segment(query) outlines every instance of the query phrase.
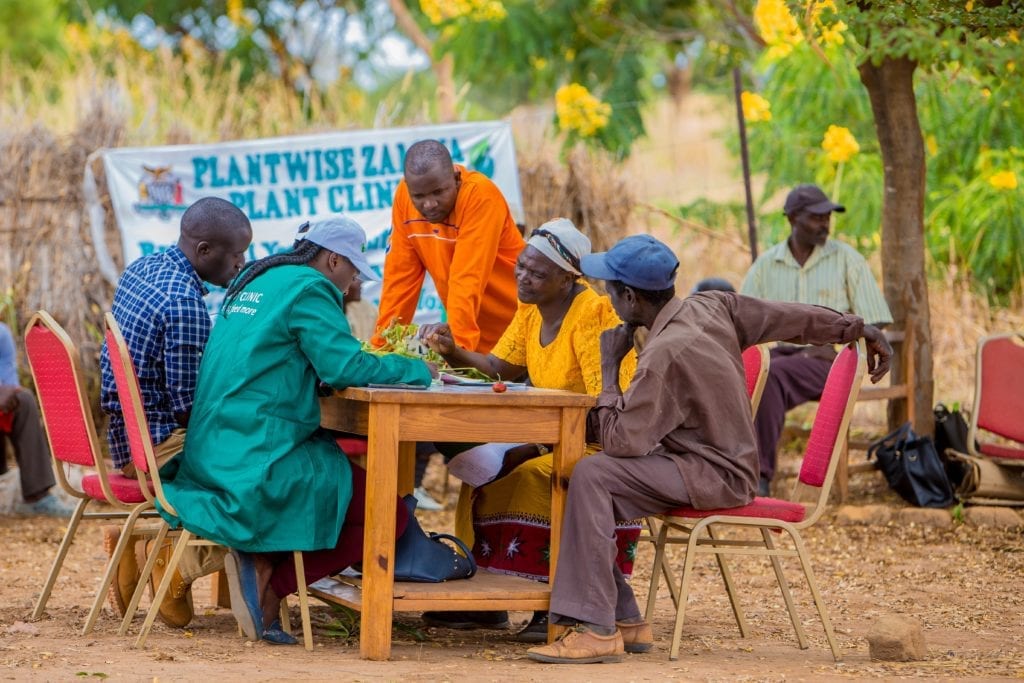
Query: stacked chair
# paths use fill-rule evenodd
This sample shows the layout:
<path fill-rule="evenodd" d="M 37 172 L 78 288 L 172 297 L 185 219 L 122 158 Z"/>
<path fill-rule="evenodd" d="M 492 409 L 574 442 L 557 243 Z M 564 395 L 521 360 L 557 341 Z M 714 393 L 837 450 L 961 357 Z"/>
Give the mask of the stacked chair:
<path fill-rule="evenodd" d="M 120 539 L 108 563 L 100 586 L 82 631 L 83 636 L 92 630 L 124 552 L 130 552 L 127 539 L 143 530 L 135 528 L 139 518 L 157 516 L 151 501 L 151 492 L 136 479 L 108 470 L 103 457 L 89 405 L 78 351 L 65 330 L 45 311 L 39 311 L 29 321 L 25 334 L 25 348 L 36 389 L 59 486 L 78 501 L 32 615 L 33 620 L 41 617 L 82 520 L 123 521 Z M 72 485 L 65 471 L 67 464 L 86 469 L 79 489 Z"/>
<path fill-rule="evenodd" d="M 984 337 L 977 344 L 975 397 L 967 438 L 967 453 L 959 453 L 951 449 L 945 454 L 963 463 L 965 476 L 957 491 L 960 498 L 966 503 L 1019 506 L 1024 505 L 1024 333 L 999 333 Z"/>

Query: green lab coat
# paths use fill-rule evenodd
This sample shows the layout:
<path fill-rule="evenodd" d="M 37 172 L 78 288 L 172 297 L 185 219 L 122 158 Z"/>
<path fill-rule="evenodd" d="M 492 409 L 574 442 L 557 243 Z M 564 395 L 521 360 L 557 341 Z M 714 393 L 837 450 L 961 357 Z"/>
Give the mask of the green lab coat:
<path fill-rule="evenodd" d="M 273 267 L 253 280 L 223 308 L 204 353 L 183 453 L 175 461 L 177 470 L 165 484 L 165 494 L 186 529 L 221 544 L 247 552 L 333 549 L 337 541 L 352 493 L 350 463 L 334 441 L 320 430 L 320 411 L 316 388 L 318 377 L 338 389 L 372 383 L 430 384 L 429 368 L 420 360 L 364 353 L 344 318 L 342 293 L 324 276 L 306 264 Z M 176 526 L 179 521 L 161 508 L 162 516 Z"/>

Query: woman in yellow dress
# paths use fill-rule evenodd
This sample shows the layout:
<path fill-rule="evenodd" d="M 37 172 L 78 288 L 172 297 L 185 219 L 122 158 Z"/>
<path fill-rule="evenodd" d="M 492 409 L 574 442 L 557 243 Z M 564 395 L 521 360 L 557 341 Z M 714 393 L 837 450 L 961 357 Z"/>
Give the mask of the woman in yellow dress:
<path fill-rule="evenodd" d="M 520 305 L 508 328 L 489 354 L 471 352 L 456 346 L 446 324 L 425 325 L 420 332 L 425 343 L 444 357 L 454 367 L 475 367 L 489 376 L 511 380 L 528 378 L 532 386 L 598 395 L 602 387 L 599 340 L 601 332 L 621 323 L 606 296 L 600 296 L 581 278 L 579 259 L 590 252 L 590 241 L 567 219 L 554 219 L 534 231 L 518 259 L 515 271 Z M 473 490 L 472 497 L 461 495 L 456 515 L 456 534 L 470 545 L 480 568 L 546 582 L 549 574 L 550 523 L 552 458 L 546 444 L 520 444 L 507 449 L 500 472 L 494 480 Z M 425 613 L 427 623 L 456 628 L 507 628 L 507 613 Z M 630 575 L 641 525 L 636 521 L 624 521 L 617 527 L 618 563 L 625 576 Z M 546 613 L 537 613 L 519 639 L 531 642 L 546 639 Z M 625 390 L 636 367 L 635 351 L 621 365 L 620 384 Z M 590 444 L 586 455 L 599 451 L 599 446 Z"/>

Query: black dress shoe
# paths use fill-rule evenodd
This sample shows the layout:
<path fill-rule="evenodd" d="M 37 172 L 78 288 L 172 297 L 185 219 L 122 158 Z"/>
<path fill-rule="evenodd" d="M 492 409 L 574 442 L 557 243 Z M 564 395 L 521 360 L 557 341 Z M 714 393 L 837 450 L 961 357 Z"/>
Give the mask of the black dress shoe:
<path fill-rule="evenodd" d="M 430 611 L 422 613 L 422 618 L 425 623 L 431 626 L 461 630 L 484 629 L 500 630 L 509 628 L 510 624 L 507 611 L 453 611 L 447 612 Z"/>
<path fill-rule="evenodd" d="M 544 611 L 535 611 L 529 623 L 519 632 L 515 636 L 515 640 L 519 642 L 530 643 L 546 643 L 548 632 L 548 612 Z"/>

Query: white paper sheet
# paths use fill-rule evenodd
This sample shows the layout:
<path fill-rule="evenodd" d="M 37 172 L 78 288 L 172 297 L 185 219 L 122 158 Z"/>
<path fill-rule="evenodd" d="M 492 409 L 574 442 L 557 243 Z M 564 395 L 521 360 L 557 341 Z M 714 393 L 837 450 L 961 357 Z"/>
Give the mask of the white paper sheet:
<path fill-rule="evenodd" d="M 522 444 L 512 443 L 490 443 L 477 446 L 459 454 L 448 463 L 449 473 L 473 487 L 479 487 L 493 480 L 501 469 L 506 451 Z"/>

